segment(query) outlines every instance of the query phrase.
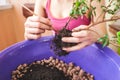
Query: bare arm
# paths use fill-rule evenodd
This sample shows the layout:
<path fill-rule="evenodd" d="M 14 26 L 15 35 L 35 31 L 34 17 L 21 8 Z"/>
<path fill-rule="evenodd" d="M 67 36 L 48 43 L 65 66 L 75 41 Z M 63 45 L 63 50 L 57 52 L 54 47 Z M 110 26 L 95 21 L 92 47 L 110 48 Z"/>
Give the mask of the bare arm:
<path fill-rule="evenodd" d="M 25 34 L 24 32 L 25 39 L 36 39 L 40 38 L 42 33 L 45 33 L 45 30 L 50 30 L 51 28 L 51 23 L 49 19 L 47 17 L 46 19 L 46 14 L 44 9 L 44 5 L 46 5 L 45 2 L 47 0 L 36 0 L 35 5 L 34 13 L 38 15 L 36 15 L 28 17 L 25 23 Z"/>

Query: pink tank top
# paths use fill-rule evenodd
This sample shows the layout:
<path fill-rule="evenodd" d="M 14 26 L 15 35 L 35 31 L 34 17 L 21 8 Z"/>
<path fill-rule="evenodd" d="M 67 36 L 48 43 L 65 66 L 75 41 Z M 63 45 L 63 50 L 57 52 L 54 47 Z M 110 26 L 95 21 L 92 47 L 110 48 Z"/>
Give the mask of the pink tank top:
<path fill-rule="evenodd" d="M 50 6 L 51 0 L 47 0 L 46 8 L 46 12 L 48 16 L 48 17 L 51 21 L 54 29 L 56 31 L 61 30 L 65 25 L 69 18 L 69 17 L 64 18 L 60 19 L 54 18 L 51 13 L 50 10 Z M 89 19 L 84 16 L 82 17 L 77 18 L 79 19 L 72 19 L 67 27 L 67 29 L 72 30 L 72 29 L 81 25 L 89 25 L 90 21 Z"/>

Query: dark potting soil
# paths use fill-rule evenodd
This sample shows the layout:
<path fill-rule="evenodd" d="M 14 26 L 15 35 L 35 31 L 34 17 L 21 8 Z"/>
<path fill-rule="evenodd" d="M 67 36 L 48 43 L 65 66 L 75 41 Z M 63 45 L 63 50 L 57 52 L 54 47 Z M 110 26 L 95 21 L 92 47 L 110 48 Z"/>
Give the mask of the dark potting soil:
<path fill-rule="evenodd" d="M 18 66 L 16 70 L 12 71 L 12 79 L 10 80 L 94 80 L 94 76 L 89 73 L 85 72 L 83 69 L 78 66 L 74 66 L 74 64 L 72 62 L 68 64 L 65 63 L 61 60 L 55 59 L 52 57 L 48 58 L 50 59 L 45 59 L 38 61 L 36 61 L 30 64 L 23 64 Z"/>
<path fill-rule="evenodd" d="M 60 56 L 64 56 L 68 54 L 69 53 L 61 49 L 64 47 L 69 47 L 77 45 L 77 43 L 70 43 L 64 42 L 61 40 L 63 36 L 64 37 L 71 37 L 71 35 L 72 31 L 68 30 L 64 28 L 63 29 L 56 33 L 55 36 L 52 41 L 51 48 L 54 52 L 56 55 Z"/>
<path fill-rule="evenodd" d="M 65 77 L 65 73 L 64 75 L 63 71 L 58 70 L 56 67 L 47 67 L 44 65 L 34 64 L 36 65 L 31 65 L 28 69 L 28 70 L 24 75 L 23 77 L 18 79 L 19 80 L 71 80 L 67 77 Z"/>

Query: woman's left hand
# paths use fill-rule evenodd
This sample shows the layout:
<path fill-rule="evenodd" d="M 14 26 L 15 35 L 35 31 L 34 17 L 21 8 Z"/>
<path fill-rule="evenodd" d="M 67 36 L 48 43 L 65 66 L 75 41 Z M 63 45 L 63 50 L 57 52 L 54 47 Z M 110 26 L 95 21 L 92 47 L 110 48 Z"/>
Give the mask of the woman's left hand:
<path fill-rule="evenodd" d="M 87 30 L 88 26 L 82 25 L 78 27 L 73 29 L 72 32 L 73 30 L 72 35 L 72 37 L 63 37 L 62 40 L 63 42 L 67 42 L 70 43 L 68 42 L 73 43 L 79 43 L 75 46 L 70 47 L 66 48 L 64 48 L 62 49 L 68 52 L 81 49 L 87 46 L 92 44 L 97 41 L 100 37 L 98 33 L 97 34 L 97 30 L 96 32 L 92 30 L 88 29 Z"/>

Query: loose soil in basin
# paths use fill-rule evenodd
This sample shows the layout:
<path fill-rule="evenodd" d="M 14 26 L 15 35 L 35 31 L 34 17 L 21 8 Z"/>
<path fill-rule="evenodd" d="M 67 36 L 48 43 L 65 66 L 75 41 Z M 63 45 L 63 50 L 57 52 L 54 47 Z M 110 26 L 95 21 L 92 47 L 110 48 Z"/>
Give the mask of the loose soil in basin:
<path fill-rule="evenodd" d="M 92 76 L 91 74 L 86 72 L 81 68 L 78 66 L 74 66 L 74 64 L 72 63 L 67 64 L 60 60 L 56 59 L 55 59 L 52 57 L 48 58 L 50 59 L 39 60 L 41 61 L 36 61 L 30 64 L 22 64 L 18 66 L 16 70 L 12 71 L 12 79 L 10 80 L 94 80 L 93 74 Z"/>

